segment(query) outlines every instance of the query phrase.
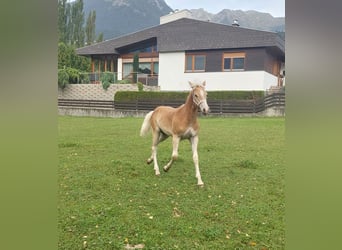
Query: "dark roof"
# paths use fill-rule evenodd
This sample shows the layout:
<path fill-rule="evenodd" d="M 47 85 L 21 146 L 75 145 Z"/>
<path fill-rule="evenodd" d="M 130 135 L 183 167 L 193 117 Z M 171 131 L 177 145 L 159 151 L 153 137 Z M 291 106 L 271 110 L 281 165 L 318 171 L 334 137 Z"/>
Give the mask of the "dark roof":
<path fill-rule="evenodd" d="M 169 52 L 194 50 L 215 49 L 251 48 L 254 47 L 271 47 L 275 48 L 283 55 L 285 50 L 284 41 L 276 33 L 249 29 L 210 22 L 185 18 L 176 20 L 117 38 L 112 39 L 99 43 L 77 49 L 77 54 L 82 55 L 109 54 L 119 54 L 118 50 L 123 47 L 133 44 L 152 39 L 157 39 L 158 52 Z"/>

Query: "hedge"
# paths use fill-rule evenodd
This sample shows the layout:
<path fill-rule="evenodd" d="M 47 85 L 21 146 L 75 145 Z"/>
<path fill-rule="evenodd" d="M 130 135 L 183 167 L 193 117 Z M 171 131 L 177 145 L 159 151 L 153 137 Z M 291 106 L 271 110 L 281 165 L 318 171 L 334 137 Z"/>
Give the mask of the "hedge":
<path fill-rule="evenodd" d="M 117 91 L 113 99 L 117 102 L 126 102 L 138 100 L 185 100 L 189 93 L 188 91 L 184 92 L 178 91 L 162 91 L 158 92 L 146 91 Z M 245 100 L 258 99 L 264 97 L 264 91 L 208 91 L 208 100 Z"/>

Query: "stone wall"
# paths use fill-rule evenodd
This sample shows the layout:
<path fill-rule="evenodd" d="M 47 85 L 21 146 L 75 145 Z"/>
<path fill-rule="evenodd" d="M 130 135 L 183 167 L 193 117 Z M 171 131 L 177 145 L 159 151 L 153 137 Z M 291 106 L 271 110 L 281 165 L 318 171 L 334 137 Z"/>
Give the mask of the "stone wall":
<path fill-rule="evenodd" d="M 147 111 L 120 111 L 112 109 L 108 109 L 88 108 L 66 107 L 58 107 L 58 113 L 59 115 L 78 116 L 99 117 L 111 117 L 115 118 L 128 117 L 143 117 L 149 112 Z"/>
<path fill-rule="evenodd" d="M 58 99 L 67 99 L 90 100 L 113 100 L 114 96 L 117 91 L 138 91 L 137 84 L 111 84 L 107 90 L 103 90 L 102 84 L 69 84 L 63 89 L 58 88 Z M 159 87 L 155 86 L 144 86 L 144 91 L 159 91 Z"/>

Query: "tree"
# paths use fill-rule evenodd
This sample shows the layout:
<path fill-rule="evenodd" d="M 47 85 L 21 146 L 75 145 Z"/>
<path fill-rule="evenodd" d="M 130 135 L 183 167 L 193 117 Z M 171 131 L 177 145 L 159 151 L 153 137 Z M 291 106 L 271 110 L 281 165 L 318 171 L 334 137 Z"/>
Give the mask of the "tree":
<path fill-rule="evenodd" d="M 76 0 L 71 6 L 71 10 L 70 17 L 68 23 L 68 32 L 69 36 L 70 44 L 75 44 L 77 48 L 83 46 L 84 46 L 85 35 L 84 26 L 84 17 L 83 4 L 83 0 Z"/>
<path fill-rule="evenodd" d="M 58 0 L 58 32 L 59 42 L 67 43 L 67 29 L 68 15 L 67 10 L 68 12 L 68 5 L 69 5 L 66 1 L 68 0 Z"/>
<path fill-rule="evenodd" d="M 84 7 L 83 0 L 78 0 L 71 2 L 66 1 L 68 0 L 58 0 L 58 33 L 59 37 L 58 41 L 66 44 L 67 45 L 75 45 L 76 48 L 84 46 L 85 42 L 89 45 L 95 41 L 96 37 L 96 31 L 95 27 L 96 19 L 96 11 L 94 10 L 90 11 L 85 24 L 85 16 L 83 8 Z M 97 41 L 103 41 L 103 34 L 101 33 L 97 39 Z"/>
<path fill-rule="evenodd" d="M 61 42 L 58 45 L 58 67 L 59 69 L 66 68 L 74 68 L 81 71 L 88 72 L 90 71 L 91 66 L 90 59 L 86 57 L 80 56 L 77 55 L 75 51 L 75 46 L 73 45 L 67 45 Z"/>
<path fill-rule="evenodd" d="M 88 45 L 92 44 L 95 40 L 95 29 L 96 11 L 94 10 L 92 11 L 90 11 L 86 22 L 86 26 L 85 30 L 86 34 L 86 44 Z"/>
<path fill-rule="evenodd" d="M 58 36 L 59 34 L 58 42 L 58 69 L 65 69 L 71 72 L 78 71 L 82 71 L 89 72 L 91 67 L 89 58 L 84 57 L 76 55 L 75 49 L 84 45 L 85 38 L 84 17 L 83 4 L 83 0 L 77 0 L 73 2 L 68 3 L 68 0 L 58 0 Z M 95 26 L 96 12 L 92 11 L 90 15 L 89 22 L 89 33 L 87 33 L 87 39 L 89 38 L 93 42 L 95 38 Z"/>
<path fill-rule="evenodd" d="M 65 43 L 61 42 L 59 43 L 58 44 L 58 69 L 63 69 L 61 68 L 69 67 L 70 65 L 71 60 L 70 59 L 70 54 L 68 46 Z"/>
<path fill-rule="evenodd" d="M 136 53 L 134 54 L 133 63 L 133 83 L 136 83 L 137 81 L 137 75 L 139 68 L 139 57 L 138 53 Z"/>
<path fill-rule="evenodd" d="M 98 35 L 98 39 L 97 37 L 96 42 L 102 42 L 103 40 L 103 33 L 102 32 Z"/>

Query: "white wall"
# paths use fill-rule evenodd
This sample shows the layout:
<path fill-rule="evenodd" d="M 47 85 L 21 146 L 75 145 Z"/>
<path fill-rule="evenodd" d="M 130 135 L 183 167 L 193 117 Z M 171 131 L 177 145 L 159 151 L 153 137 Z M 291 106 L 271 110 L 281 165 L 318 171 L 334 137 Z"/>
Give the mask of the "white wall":
<path fill-rule="evenodd" d="M 264 90 L 277 85 L 277 77 L 264 71 L 248 71 L 226 72 L 211 72 L 189 73 L 184 73 L 185 65 L 185 52 L 175 52 L 173 53 L 159 53 L 159 82 L 160 90 L 189 90 L 188 80 L 189 81 L 200 83 L 201 82 L 206 81 L 207 85 L 206 89 L 209 90 Z"/>
<path fill-rule="evenodd" d="M 117 65 L 118 79 L 118 80 L 122 80 L 122 75 L 123 69 L 122 58 L 118 58 Z"/>
<path fill-rule="evenodd" d="M 192 15 L 190 11 L 186 9 L 178 11 L 175 12 L 172 12 L 166 15 L 160 17 L 160 24 L 162 24 L 177 20 L 177 19 L 186 18 L 192 18 Z"/>

